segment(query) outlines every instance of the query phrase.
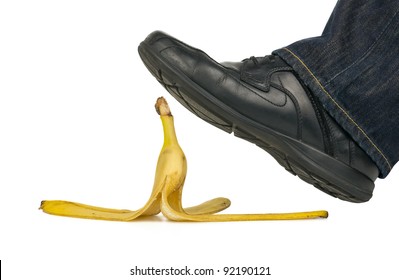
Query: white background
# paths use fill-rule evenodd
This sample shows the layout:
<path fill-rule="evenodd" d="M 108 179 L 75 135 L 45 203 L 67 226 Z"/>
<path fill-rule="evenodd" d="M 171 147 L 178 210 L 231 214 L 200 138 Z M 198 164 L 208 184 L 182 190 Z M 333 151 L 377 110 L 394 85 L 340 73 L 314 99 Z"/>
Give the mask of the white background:
<path fill-rule="evenodd" d="M 255 146 L 221 131 L 198 119 L 176 102 L 156 81 L 142 64 L 137 51 L 138 44 L 151 32 L 160 29 L 204 51 L 218 61 L 239 61 L 252 55 L 262 56 L 297 40 L 320 35 L 335 4 L 334 0 L 278 1 L 73 1 L 0 1 L 0 14 L 0 251 L 3 279 L 136 279 L 128 273 L 135 266 L 210 268 L 221 269 L 225 266 L 270 266 L 271 277 L 257 276 L 251 279 L 394 279 L 397 275 L 398 245 L 399 175 L 396 167 L 385 180 L 377 180 L 373 199 L 367 203 L 353 204 L 332 198 L 286 172 L 266 153 Z M 135 209 L 143 205 L 151 190 L 156 161 L 162 144 L 162 131 L 159 119 L 153 108 L 156 98 L 162 95 L 167 98 L 175 116 L 177 133 L 188 160 L 188 173 L 184 194 L 184 205 L 192 205 L 213 197 L 226 196 L 232 200 L 232 205 L 225 213 L 282 212 L 327 209 L 331 215 L 327 220 L 272 222 L 210 223 L 173 223 L 161 217 L 151 220 L 127 223 L 84 220 L 51 216 L 37 210 L 42 199 L 62 199 L 109 207 Z M 221 274 L 207 279 L 235 279 Z"/>

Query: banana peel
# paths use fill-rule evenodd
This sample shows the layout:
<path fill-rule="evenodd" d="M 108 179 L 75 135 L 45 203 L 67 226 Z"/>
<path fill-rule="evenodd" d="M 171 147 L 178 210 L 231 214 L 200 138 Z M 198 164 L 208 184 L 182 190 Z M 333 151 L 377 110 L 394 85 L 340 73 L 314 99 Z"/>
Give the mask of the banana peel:
<path fill-rule="evenodd" d="M 164 135 L 164 142 L 160 153 L 158 159 L 153 187 L 150 197 L 142 208 L 136 210 L 114 209 L 94 206 L 75 202 L 60 200 L 45 200 L 41 202 L 40 209 L 49 214 L 80 218 L 119 221 L 132 221 L 140 217 L 153 216 L 161 212 L 168 219 L 174 221 L 209 222 L 244 221 L 265 220 L 290 220 L 324 218 L 328 218 L 328 212 L 323 210 L 317 211 L 286 213 L 254 214 L 215 214 L 229 207 L 231 203 L 229 199 L 221 197 L 215 198 L 195 206 L 183 208 L 182 203 L 182 193 L 187 171 L 187 163 L 185 155 L 178 142 L 174 125 L 174 120 L 169 107 L 165 99 L 160 96 L 155 105 L 156 110 L 160 117 L 162 123 Z"/>

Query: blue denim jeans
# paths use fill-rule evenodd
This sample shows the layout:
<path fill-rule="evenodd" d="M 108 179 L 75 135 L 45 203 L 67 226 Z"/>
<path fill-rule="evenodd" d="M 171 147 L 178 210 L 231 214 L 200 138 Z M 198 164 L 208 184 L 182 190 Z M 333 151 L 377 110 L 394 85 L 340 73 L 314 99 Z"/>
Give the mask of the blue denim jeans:
<path fill-rule="evenodd" d="M 302 40 L 274 52 L 292 66 L 298 75 L 320 101 L 328 112 L 352 137 L 376 163 L 380 171 L 380 178 L 386 177 L 399 158 L 399 0 L 340 0 L 336 5 L 321 36 Z"/>

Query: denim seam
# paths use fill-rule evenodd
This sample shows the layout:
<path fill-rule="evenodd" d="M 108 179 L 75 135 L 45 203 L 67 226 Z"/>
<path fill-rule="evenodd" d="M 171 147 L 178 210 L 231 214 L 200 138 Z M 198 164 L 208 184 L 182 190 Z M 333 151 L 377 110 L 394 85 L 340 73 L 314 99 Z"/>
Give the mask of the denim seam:
<path fill-rule="evenodd" d="M 392 169 L 392 167 L 389 162 L 387 158 L 384 154 L 365 132 L 349 115 L 332 97 L 331 95 L 324 87 L 318 79 L 304 62 L 294 53 L 289 49 L 288 48 L 284 48 L 284 50 L 288 51 L 291 55 L 299 61 L 316 82 L 320 88 L 326 95 L 335 105 L 337 108 L 341 110 L 344 114 L 357 128 L 366 138 L 369 142 L 378 152 L 384 159 L 390 170 Z"/>

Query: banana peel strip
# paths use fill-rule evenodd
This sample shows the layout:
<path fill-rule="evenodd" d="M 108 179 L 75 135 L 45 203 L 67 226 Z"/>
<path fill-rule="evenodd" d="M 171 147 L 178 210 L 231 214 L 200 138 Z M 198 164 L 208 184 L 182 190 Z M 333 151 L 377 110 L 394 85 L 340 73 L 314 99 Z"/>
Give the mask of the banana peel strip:
<path fill-rule="evenodd" d="M 75 202 L 60 200 L 45 200 L 41 202 L 40 209 L 49 214 L 79 218 L 118 221 L 132 221 L 140 217 L 151 216 L 157 215 L 161 212 L 168 219 L 174 221 L 207 222 L 246 221 L 265 220 L 290 220 L 324 218 L 328 218 L 328 212 L 324 210 L 317 211 L 286 213 L 254 214 L 215 214 L 228 208 L 231 203 L 229 199 L 221 197 L 212 199 L 195 206 L 184 208 L 182 206 L 182 193 L 187 170 L 187 165 L 185 156 L 177 140 L 174 125 L 174 121 L 168 105 L 165 98 L 161 97 L 157 99 L 155 107 L 161 119 L 164 133 L 164 143 L 158 159 L 153 188 L 151 195 L 143 207 L 137 210 L 114 209 L 94 206 Z"/>

